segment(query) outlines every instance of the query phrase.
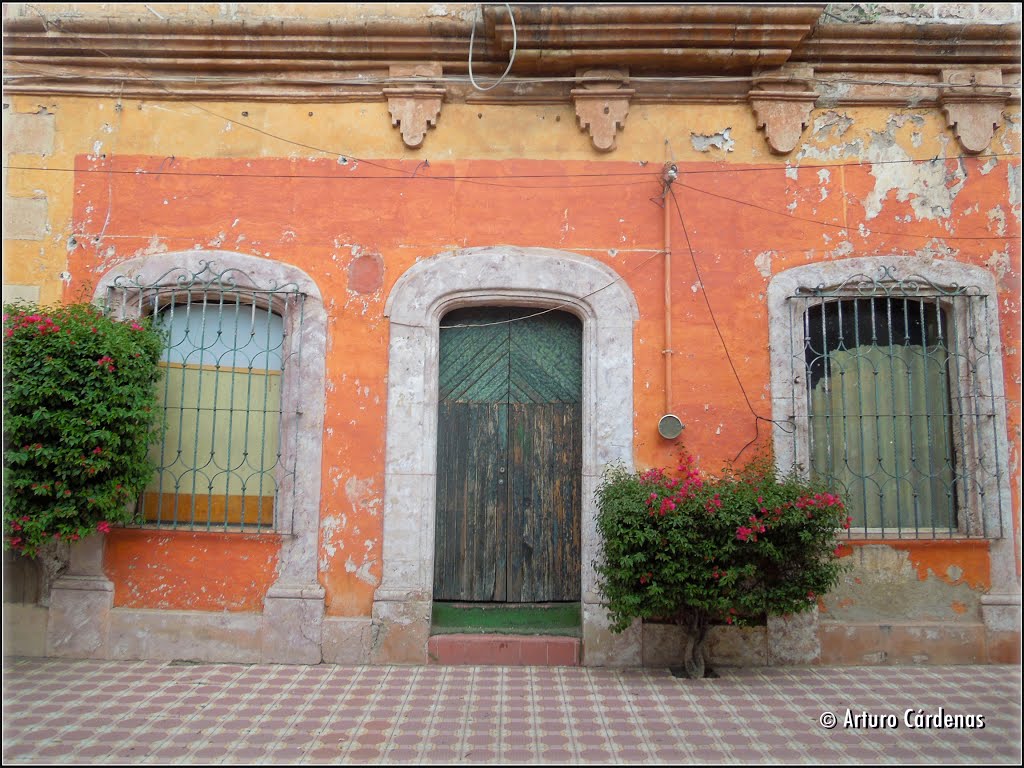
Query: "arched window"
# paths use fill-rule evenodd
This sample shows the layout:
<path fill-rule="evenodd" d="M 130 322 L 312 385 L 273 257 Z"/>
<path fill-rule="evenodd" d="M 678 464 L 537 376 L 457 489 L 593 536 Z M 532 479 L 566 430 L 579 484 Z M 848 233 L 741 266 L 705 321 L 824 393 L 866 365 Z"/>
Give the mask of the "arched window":
<path fill-rule="evenodd" d="M 142 498 L 142 518 L 148 523 L 199 526 L 244 526 L 272 527 L 278 487 L 276 475 L 281 463 L 280 439 L 282 349 L 284 340 L 282 318 L 243 300 L 243 296 L 204 291 L 180 303 L 171 303 L 157 311 L 154 324 L 167 335 L 162 364 L 165 373 L 158 392 L 166 428 L 162 441 L 151 448 L 150 456 L 159 469 Z"/>
<path fill-rule="evenodd" d="M 139 500 L 139 516 L 144 524 L 190 530 L 291 532 L 295 510 L 302 399 L 297 396 L 300 378 L 305 293 L 297 284 L 269 282 L 235 267 L 216 268 L 212 262 L 200 261 L 193 267 L 177 267 L 144 280 L 119 275 L 107 287 L 107 304 L 124 316 L 149 317 L 165 335 L 166 347 L 161 364 L 164 371 L 158 392 L 165 427 L 162 439 L 149 452 L 158 472 Z"/>
<path fill-rule="evenodd" d="M 870 257 L 801 266 L 775 275 L 769 288 L 774 443 L 777 462 L 829 483 L 844 496 L 853 520 L 850 535 L 867 537 L 1000 538 L 1004 533 L 1009 505 L 1005 412 L 1002 400 L 1002 367 L 994 282 L 984 270 L 961 263 Z"/>

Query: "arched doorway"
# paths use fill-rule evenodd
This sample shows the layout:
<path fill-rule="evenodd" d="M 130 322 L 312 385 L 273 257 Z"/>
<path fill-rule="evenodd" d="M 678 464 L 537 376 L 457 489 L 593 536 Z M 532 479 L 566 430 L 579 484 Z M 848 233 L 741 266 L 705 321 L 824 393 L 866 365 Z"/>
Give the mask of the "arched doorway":
<path fill-rule="evenodd" d="M 617 462 L 633 466 L 633 327 L 639 313 L 632 292 L 613 269 L 587 256 L 549 249 L 498 246 L 446 252 L 418 262 L 397 279 L 384 309 L 390 324 L 382 582 L 375 592 L 373 615 L 375 630 L 373 661 L 383 663 L 425 663 L 433 603 L 436 510 L 440 321 L 450 310 L 474 306 L 506 306 L 566 310 L 582 323 L 580 565 L 575 578 L 580 588 L 584 663 L 602 665 L 639 665 L 639 643 L 631 630 L 616 636 L 609 631 L 593 565 L 600 552 L 593 495 L 605 465 Z"/>

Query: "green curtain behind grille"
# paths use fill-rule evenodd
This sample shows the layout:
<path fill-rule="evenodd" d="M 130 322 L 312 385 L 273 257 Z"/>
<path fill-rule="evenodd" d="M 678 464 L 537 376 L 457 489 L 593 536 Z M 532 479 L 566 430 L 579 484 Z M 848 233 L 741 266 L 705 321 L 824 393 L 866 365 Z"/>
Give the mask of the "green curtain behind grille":
<path fill-rule="evenodd" d="M 828 352 L 829 371 L 811 390 L 810 406 L 813 474 L 842 489 L 856 528 L 947 528 L 956 526 L 951 418 L 949 414 L 948 355 L 944 346 L 863 346 Z"/>

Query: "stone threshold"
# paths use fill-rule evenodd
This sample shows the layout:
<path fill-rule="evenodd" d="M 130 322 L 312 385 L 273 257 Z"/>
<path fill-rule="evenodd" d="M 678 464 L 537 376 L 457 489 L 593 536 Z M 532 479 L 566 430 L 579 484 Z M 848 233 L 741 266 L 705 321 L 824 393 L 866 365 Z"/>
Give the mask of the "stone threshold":
<path fill-rule="evenodd" d="M 580 666 L 582 655 L 582 641 L 577 637 L 546 635 L 481 634 L 456 633 L 452 634 L 437 634 L 430 637 L 428 643 L 428 663 L 440 665 L 553 666 Z"/>

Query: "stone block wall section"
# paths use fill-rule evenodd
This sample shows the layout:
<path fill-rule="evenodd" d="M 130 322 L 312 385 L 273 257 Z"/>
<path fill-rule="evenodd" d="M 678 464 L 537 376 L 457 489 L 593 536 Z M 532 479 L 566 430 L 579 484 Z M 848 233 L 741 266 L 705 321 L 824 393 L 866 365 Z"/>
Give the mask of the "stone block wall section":
<path fill-rule="evenodd" d="M 34 192 L 31 196 L 8 194 L 8 167 L 16 156 L 29 156 L 35 161 L 53 153 L 56 130 L 56 116 L 41 108 L 33 113 L 14 113 L 12 106 L 5 102 L 3 106 L 3 135 L 4 167 L 2 180 L 3 196 L 3 236 L 5 240 L 30 241 L 43 241 L 50 232 L 48 201 L 43 191 Z M 8 282 L 8 268 L 5 260 L 3 280 L 3 301 L 23 300 L 38 302 L 40 295 L 40 286 L 36 285 Z"/>

